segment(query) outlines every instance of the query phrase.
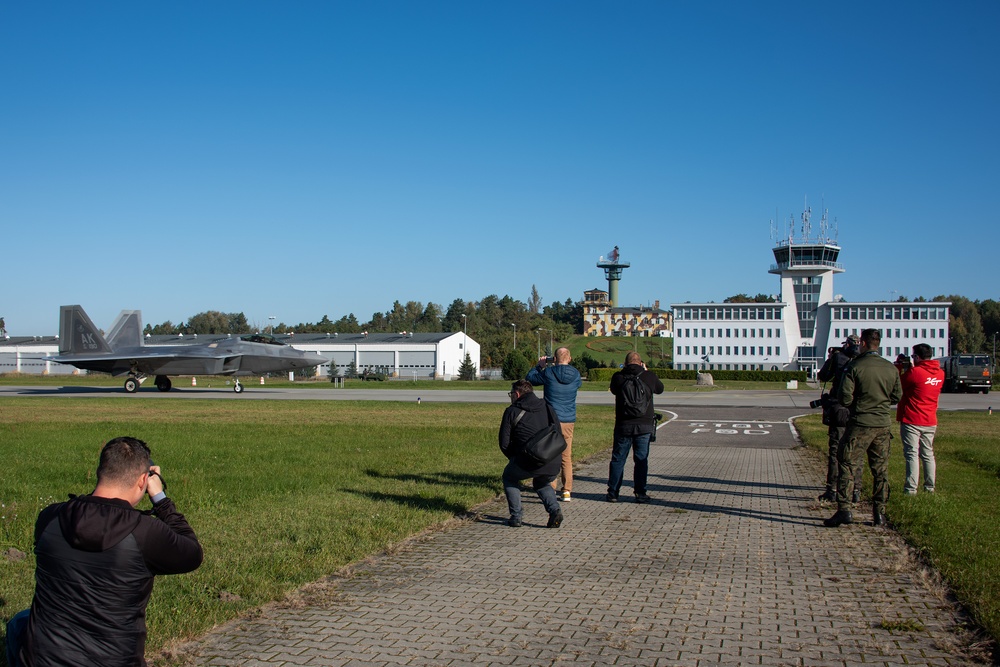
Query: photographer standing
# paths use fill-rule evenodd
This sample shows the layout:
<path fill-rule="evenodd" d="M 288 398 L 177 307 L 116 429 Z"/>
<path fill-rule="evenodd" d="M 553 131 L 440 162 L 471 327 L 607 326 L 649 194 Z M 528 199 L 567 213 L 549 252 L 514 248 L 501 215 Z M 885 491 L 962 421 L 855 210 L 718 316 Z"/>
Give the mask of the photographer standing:
<path fill-rule="evenodd" d="M 122 436 L 108 442 L 101 451 L 96 488 L 91 495 L 70 496 L 70 501 L 51 505 L 41 511 L 35 525 L 36 588 L 23 635 L 14 639 L 23 642 L 15 655 L 25 667 L 60 665 L 145 666 L 146 610 L 156 574 L 180 574 L 198 569 L 204 555 L 193 530 L 166 495 L 159 467 L 152 465 L 149 448 L 142 440 Z M 147 494 L 154 505 L 150 513 L 134 509 Z"/>
<path fill-rule="evenodd" d="M 540 385 L 544 387 L 543 400 L 553 408 L 559 420 L 563 436 L 567 446 L 562 454 L 561 463 L 562 490 L 561 499 L 566 502 L 570 502 L 573 482 L 572 446 L 576 416 L 576 404 L 577 392 L 583 382 L 578 370 L 570 364 L 572 360 L 570 350 L 561 346 L 555 352 L 552 366 L 548 357 L 540 358 L 538 364 L 526 375 L 526 380 L 535 386 Z M 553 483 L 554 488 L 559 481 L 558 477 Z"/>
<path fill-rule="evenodd" d="M 840 348 L 830 348 L 828 358 L 818 373 L 819 380 L 825 383 L 832 381 L 829 394 L 823 394 L 823 422 L 828 425 L 828 465 L 825 492 L 817 498 L 821 501 L 836 502 L 836 492 L 839 476 L 839 464 L 838 459 L 840 446 L 845 434 L 849 412 L 838 400 L 839 393 L 843 372 L 849 361 L 858 355 L 860 340 L 856 334 L 850 334 Z M 863 470 L 863 466 L 857 466 L 855 470 L 855 483 L 852 499 L 856 504 L 860 499 L 860 493 Z"/>
<path fill-rule="evenodd" d="M 859 356 L 850 362 L 843 373 L 838 396 L 841 403 L 850 408 L 851 415 L 840 451 L 840 472 L 837 495 L 838 511 L 823 522 L 828 528 L 853 523 L 849 492 L 853 481 L 852 474 L 863 465 L 855 460 L 861 452 L 866 452 L 873 479 L 873 526 L 887 526 L 885 510 L 889 495 L 887 474 L 893 417 L 891 406 L 901 400 L 902 392 L 899 374 L 890 362 L 879 355 L 881 335 L 878 329 L 866 329 L 862 331 Z"/>

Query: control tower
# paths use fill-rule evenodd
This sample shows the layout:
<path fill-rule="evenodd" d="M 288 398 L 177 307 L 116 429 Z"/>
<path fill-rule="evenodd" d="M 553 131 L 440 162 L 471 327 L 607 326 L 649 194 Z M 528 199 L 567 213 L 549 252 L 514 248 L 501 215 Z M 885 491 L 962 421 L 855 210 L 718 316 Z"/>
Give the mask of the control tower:
<path fill-rule="evenodd" d="M 604 269 L 606 277 L 608 281 L 608 291 L 611 307 L 619 307 L 618 284 L 621 278 L 623 269 L 628 268 L 630 263 L 620 261 L 619 249 L 616 245 L 613 250 L 609 252 L 607 258 L 601 255 L 596 267 Z"/>
<path fill-rule="evenodd" d="M 798 362 L 822 362 L 825 357 L 825 350 L 815 349 L 815 341 L 828 339 L 829 331 L 817 331 L 817 315 L 821 305 L 834 302 L 833 275 L 845 271 L 838 261 L 840 248 L 835 238 L 831 238 L 827 213 L 823 212 L 818 235 L 813 235 L 811 224 L 811 209 L 807 206 L 801 215 L 801 230 L 797 238 L 794 218 L 789 219 L 787 230 L 777 241 L 773 251 L 776 263 L 770 267 L 769 273 L 780 275 L 781 287 L 781 301 L 795 308 L 795 318 L 786 318 L 786 335 L 793 349 L 797 348 Z M 828 317 L 822 319 L 826 324 L 820 328 L 829 329 Z M 776 235 L 772 226 L 772 238 Z"/>

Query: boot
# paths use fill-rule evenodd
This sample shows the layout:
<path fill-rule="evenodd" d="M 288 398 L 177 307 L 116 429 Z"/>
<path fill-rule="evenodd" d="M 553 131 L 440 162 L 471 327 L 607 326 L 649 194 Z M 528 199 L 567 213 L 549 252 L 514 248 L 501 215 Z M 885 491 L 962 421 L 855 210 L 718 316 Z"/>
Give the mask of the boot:
<path fill-rule="evenodd" d="M 831 489 L 827 489 L 822 495 L 818 496 L 817 500 L 824 502 L 836 502 L 836 493 Z"/>
<path fill-rule="evenodd" d="M 852 514 L 849 510 L 839 510 L 831 517 L 824 520 L 824 526 L 829 527 L 838 527 L 842 525 L 848 525 L 854 522 Z"/>

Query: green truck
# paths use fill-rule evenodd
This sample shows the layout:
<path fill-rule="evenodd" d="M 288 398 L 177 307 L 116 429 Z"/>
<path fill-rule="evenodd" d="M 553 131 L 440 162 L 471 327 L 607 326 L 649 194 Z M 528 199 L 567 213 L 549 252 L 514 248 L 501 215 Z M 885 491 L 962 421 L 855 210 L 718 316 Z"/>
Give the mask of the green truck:
<path fill-rule="evenodd" d="M 973 393 L 977 392 L 988 393 L 992 386 L 992 368 L 989 355 L 985 354 L 960 354 L 939 359 L 940 365 L 945 374 L 943 391 L 952 393 L 959 392 Z"/>

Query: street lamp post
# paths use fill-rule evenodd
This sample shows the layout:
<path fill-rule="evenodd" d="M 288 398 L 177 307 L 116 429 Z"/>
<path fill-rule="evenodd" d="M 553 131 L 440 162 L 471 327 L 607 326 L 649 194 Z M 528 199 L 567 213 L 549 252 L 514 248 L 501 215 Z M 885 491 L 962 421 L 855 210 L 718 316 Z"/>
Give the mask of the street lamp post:
<path fill-rule="evenodd" d="M 461 316 L 463 320 L 463 349 L 467 357 L 469 355 L 467 347 L 467 316 L 463 313 Z"/>
<path fill-rule="evenodd" d="M 277 318 L 274 316 L 269 316 L 268 318 L 270 322 L 269 323 L 269 333 L 273 335 L 273 321 Z"/>
<path fill-rule="evenodd" d="M 513 328 L 513 345 L 512 350 L 516 350 L 516 324 L 514 323 L 510 323 Z"/>

